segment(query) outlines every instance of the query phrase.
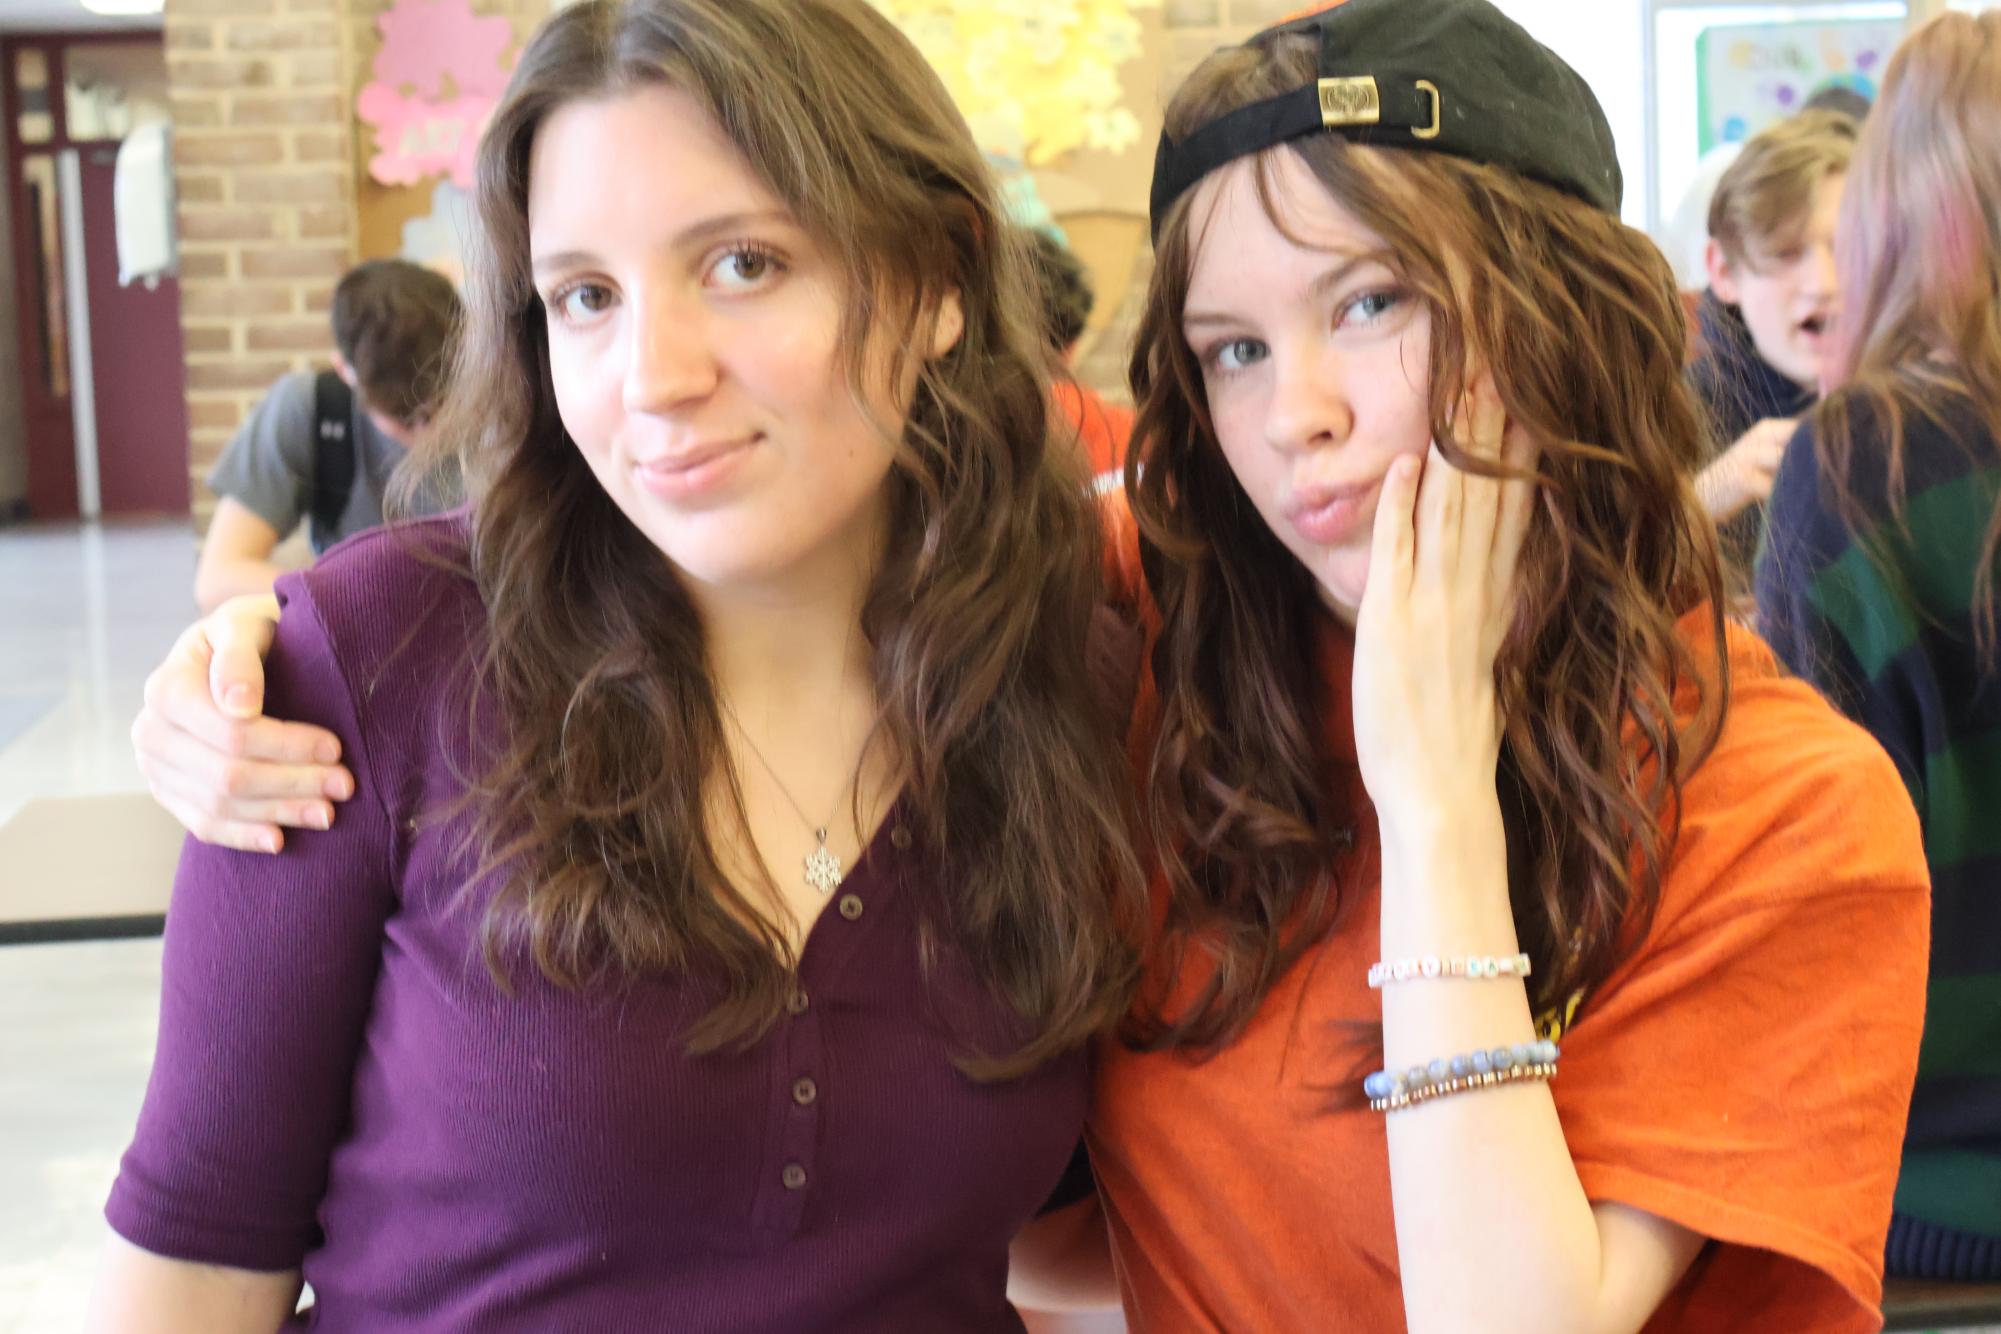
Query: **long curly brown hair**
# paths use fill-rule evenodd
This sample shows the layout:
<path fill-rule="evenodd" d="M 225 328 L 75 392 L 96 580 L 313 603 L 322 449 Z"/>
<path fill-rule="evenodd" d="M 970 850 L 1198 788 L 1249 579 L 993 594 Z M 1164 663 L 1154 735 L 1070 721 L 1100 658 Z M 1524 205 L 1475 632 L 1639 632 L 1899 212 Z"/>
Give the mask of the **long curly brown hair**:
<path fill-rule="evenodd" d="M 705 812 L 706 776 L 729 763 L 697 615 L 670 567 L 601 489 L 557 416 L 543 308 L 530 278 L 528 163 L 537 129 L 560 105 L 663 84 L 693 96 L 845 274 L 845 369 L 856 396 L 892 347 L 891 383 L 917 384 L 889 479 L 886 546 L 862 611 L 879 708 L 912 830 L 943 868 L 925 926 L 925 959 L 954 950 L 1020 1018 L 1021 1043 L 1005 1052 L 967 1049 L 965 1068 L 987 1076 L 1021 1071 L 1111 1025 L 1123 1013 L 1138 966 L 1131 914 L 1141 897 L 1129 772 L 1117 742 L 1116 706 L 1084 668 L 1099 588 L 1096 520 L 1067 452 L 1050 448 L 1049 375 L 1021 239 L 1004 221 L 986 165 L 942 85 L 907 40 L 862 0 L 589 0 L 555 14 L 528 46 L 479 148 L 475 206 L 482 239 L 469 272 L 467 329 L 439 437 L 460 443 L 475 494 L 471 570 L 492 618 L 472 707 L 497 707 L 508 724 L 504 746 L 471 781 L 479 853 L 502 880 L 484 919 L 489 964 L 518 947 L 555 981 L 656 970 L 705 978 L 719 999 L 690 1033 L 694 1051 L 754 1040 L 782 1014 L 794 959 L 767 903 L 723 874 Z M 965 332 L 947 356 L 916 365 L 922 322 L 945 290 L 960 293 Z"/>
<path fill-rule="evenodd" d="M 1432 153 L 1365 147 L 1318 135 L 1270 151 L 1256 162 L 1261 198 L 1277 224 L 1269 154 L 1296 151 L 1330 193 L 1384 243 L 1380 257 L 1429 310 L 1431 431 L 1448 461 L 1480 472 L 1451 435 L 1451 408 L 1474 365 L 1489 367 L 1507 413 L 1539 446 L 1539 513 L 1521 558 L 1519 610 L 1494 669 L 1505 729 L 1499 786 L 1509 842 L 1510 890 L 1542 1005 L 1586 992 L 1614 968 L 1653 915 L 1683 779 L 1711 748 L 1729 692 L 1717 541 L 1686 480 L 1707 455 L 1702 426 L 1681 378 L 1684 319 L 1668 265 L 1650 240 L 1582 201 L 1491 166 Z M 1159 702 L 1142 812 L 1172 893 L 1163 938 L 1172 976 L 1195 945 L 1214 966 L 1203 988 L 1171 1014 L 1151 1006 L 1127 1030 L 1138 1046 L 1212 1049 L 1240 1031 L 1268 990 L 1305 950 L 1328 933 L 1360 887 L 1337 884 L 1329 869 L 1357 813 L 1329 805 L 1321 695 L 1312 650 L 1320 608 L 1311 579 L 1243 496 L 1216 441 L 1199 366 L 1180 329 L 1194 256 L 1189 192 L 1166 213 L 1130 372 L 1139 412 L 1126 477 L 1148 584 L 1162 618 L 1151 661 Z M 1318 47 L 1311 38 L 1277 35 L 1212 54 L 1173 97 L 1165 123 L 1177 139 L 1230 110 L 1313 81 Z M 1707 601 L 1716 659 L 1700 663 L 1676 628 L 1677 618 Z M 1678 721 L 1673 694 L 1679 682 L 1703 692 L 1695 721 Z"/>

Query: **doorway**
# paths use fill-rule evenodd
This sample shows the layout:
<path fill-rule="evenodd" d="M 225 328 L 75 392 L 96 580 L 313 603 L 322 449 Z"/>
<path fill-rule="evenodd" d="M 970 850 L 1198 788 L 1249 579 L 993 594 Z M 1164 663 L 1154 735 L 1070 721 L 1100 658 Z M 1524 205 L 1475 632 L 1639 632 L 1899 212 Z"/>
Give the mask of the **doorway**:
<path fill-rule="evenodd" d="M 27 508 L 33 520 L 188 512 L 191 495 L 178 284 L 169 278 L 123 286 L 119 278 L 113 184 L 118 143 L 136 125 L 167 114 L 163 43 L 157 34 L 26 34 L 0 40 L 1 117 L 5 121 L 6 179 L 10 208 L 20 360 L 19 394 L 27 436 Z"/>

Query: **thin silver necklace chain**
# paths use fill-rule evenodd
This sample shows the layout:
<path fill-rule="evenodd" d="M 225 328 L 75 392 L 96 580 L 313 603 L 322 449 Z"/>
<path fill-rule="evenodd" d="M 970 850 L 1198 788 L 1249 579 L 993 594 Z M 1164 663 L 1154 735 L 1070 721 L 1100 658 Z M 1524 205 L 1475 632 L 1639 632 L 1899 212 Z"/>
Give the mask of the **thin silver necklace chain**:
<path fill-rule="evenodd" d="M 800 805 L 791 790 L 759 747 L 727 699 L 718 694 L 718 700 L 731 722 L 754 756 L 802 822 L 815 836 L 818 847 L 804 858 L 804 878 L 807 885 L 828 896 L 844 882 L 845 872 L 839 859 L 828 846 L 829 828 L 843 801 L 857 788 L 869 744 L 865 738 L 853 771 L 836 800 L 834 808 L 825 821 L 815 824 Z"/>

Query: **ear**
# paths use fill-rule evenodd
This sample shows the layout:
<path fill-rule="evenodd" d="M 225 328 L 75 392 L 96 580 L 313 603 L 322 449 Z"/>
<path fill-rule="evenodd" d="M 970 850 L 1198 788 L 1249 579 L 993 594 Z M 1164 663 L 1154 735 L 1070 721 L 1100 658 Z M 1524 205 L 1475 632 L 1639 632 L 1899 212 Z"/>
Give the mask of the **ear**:
<path fill-rule="evenodd" d="M 1720 301 L 1727 305 L 1737 305 L 1741 303 L 1741 294 L 1735 274 L 1735 267 L 1719 242 L 1712 238 L 1705 245 L 1705 264 L 1710 286 Z"/>
<path fill-rule="evenodd" d="M 358 388 L 356 375 L 351 366 L 337 349 L 331 355 L 333 368 L 341 380 L 347 384 L 351 389 Z"/>
<path fill-rule="evenodd" d="M 946 290 L 938 300 L 934 317 L 930 354 L 930 359 L 940 358 L 956 346 L 964 331 L 964 317 L 962 297 L 959 290 L 955 287 Z"/>

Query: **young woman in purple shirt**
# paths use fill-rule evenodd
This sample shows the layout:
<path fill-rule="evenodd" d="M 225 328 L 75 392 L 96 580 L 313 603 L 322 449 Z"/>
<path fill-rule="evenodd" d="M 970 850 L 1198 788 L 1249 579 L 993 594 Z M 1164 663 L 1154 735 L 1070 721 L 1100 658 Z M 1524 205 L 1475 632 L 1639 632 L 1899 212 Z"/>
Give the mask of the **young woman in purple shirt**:
<path fill-rule="evenodd" d="M 122 1330 L 1019 1329 L 1004 1292 L 1008 1245 L 1064 1173 L 1086 1112 L 1085 1040 L 1122 1015 L 1136 970 L 1130 916 L 1139 900 L 1115 690 L 1076 665 L 1109 652 L 1097 600 L 1098 530 L 1066 452 L 1049 449 L 1044 360 L 1024 265 L 968 130 L 913 47 L 862 0 L 588 0 L 553 17 L 529 47 L 481 145 L 465 349 L 438 435 L 465 450 L 477 497 L 467 512 L 360 539 L 282 584 L 264 706 L 337 737 L 354 798 L 276 860 L 191 842 L 169 913 L 159 1050 L 139 1127 L 107 1210 L 118 1236 L 98 1295 L 97 1328 Z"/>

